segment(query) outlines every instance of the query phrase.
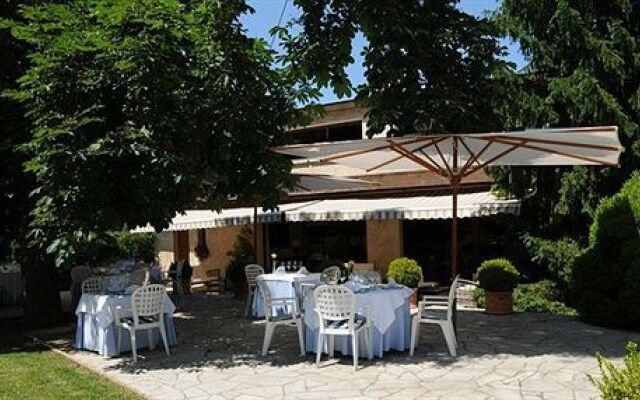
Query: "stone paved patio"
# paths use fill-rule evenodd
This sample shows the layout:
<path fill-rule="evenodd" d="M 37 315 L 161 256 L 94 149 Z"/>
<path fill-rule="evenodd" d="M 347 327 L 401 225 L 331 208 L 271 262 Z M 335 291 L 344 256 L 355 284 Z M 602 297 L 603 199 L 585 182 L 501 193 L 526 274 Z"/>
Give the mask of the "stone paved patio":
<path fill-rule="evenodd" d="M 228 297 L 194 296 L 181 302 L 175 320 L 180 342 L 168 359 L 161 350 L 141 350 L 142 357 L 136 365 L 130 364 L 127 353 L 122 358 L 104 359 L 93 353 L 67 350 L 73 359 L 154 399 L 308 399 L 312 398 L 429 399 L 584 399 L 597 395 L 585 374 L 598 372 L 594 353 L 599 352 L 617 359 L 623 355 L 626 341 L 640 341 L 639 334 L 593 327 L 571 319 L 542 314 L 521 314 L 505 317 L 488 316 L 478 311 L 460 311 L 459 318 L 460 357 L 449 358 L 442 336 L 435 326 L 421 328 L 420 346 L 412 359 L 405 353 L 387 353 L 383 359 L 363 360 L 359 372 L 354 372 L 349 357 L 326 360 L 321 368 L 315 368 L 313 355 L 299 356 L 295 329 L 278 328 L 275 334 L 271 353 L 266 358 L 258 355 L 264 330 L 262 323 L 243 318 L 243 303 Z"/>

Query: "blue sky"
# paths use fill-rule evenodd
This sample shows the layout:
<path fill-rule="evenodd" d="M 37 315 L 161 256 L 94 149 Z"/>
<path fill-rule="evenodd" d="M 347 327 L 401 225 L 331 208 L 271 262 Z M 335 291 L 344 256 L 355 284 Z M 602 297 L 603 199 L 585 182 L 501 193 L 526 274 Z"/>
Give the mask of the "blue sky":
<path fill-rule="evenodd" d="M 285 0 L 249 0 L 248 3 L 257 11 L 251 15 L 247 15 L 242 18 L 242 22 L 247 29 L 250 36 L 261 37 L 271 41 L 269 31 L 273 26 L 277 25 Z M 360 53 L 365 41 L 361 35 L 355 38 L 353 55 L 355 62 L 348 69 L 349 75 L 353 83 L 357 84 L 363 82 L 363 74 L 362 59 Z M 473 15 L 483 15 L 484 12 L 495 10 L 498 4 L 499 0 L 461 0 L 459 4 L 460 8 Z M 509 52 L 507 59 L 515 63 L 519 69 L 524 66 L 525 62 L 517 44 L 505 39 L 502 44 L 507 47 Z M 297 16 L 299 12 L 293 5 L 293 1 L 289 0 L 283 18 L 283 23 L 292 18 Z M 323 95 L 322 102 L 330 102 L 338 99 L 331 90 L 324 90 Z"/>

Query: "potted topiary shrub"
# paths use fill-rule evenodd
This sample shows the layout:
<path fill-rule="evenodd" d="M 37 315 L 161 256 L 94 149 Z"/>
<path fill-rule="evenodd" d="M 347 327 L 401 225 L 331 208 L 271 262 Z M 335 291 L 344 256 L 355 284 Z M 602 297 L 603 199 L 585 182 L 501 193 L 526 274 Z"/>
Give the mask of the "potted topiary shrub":
<path fill-rule="evenodd" d="M 510 314 L 513 310 L 513 290 L 517 284 L 519 275 L 516 269 L 510 261 L 504 258 L 498 258 L 484 261 L 479 268 L 477 272 L 479 285 L 485 292 L 485 312 L 489 314 L 495 314 L 499 315 Z"/>
<path fill-rule="evenodd" d="M 417 288 L 422 276 L 422 272 L 421 268 L 415 260 L 405 257 L 401 257 L 393 260 L 389 265 L 387 271 L 387 278 L 392 278 L 396 283 L 401 284 L 413 289 L 413 294 L 410 300 L 412 304 L 417 306 Z"/>
<path fill-rule="evenodd" d="M 252 243 L 250 239 L 252 233 L 250 229 L 246 227 L 241 230 L 231 251 L 226 252 L 230 259 L 226 271 L 225 276 L 228 281 L 230 281 L 235 296 L 241 298 L 245 296 L 247 291 L 246 277 L 244 269 L 247 264 L 255 263 L 254 251 Z"/>

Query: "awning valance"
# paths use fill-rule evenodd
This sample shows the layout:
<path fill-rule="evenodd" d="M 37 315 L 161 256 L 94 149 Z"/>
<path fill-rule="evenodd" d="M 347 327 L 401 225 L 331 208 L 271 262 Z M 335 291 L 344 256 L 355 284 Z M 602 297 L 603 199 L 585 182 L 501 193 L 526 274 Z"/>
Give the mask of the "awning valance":
<path fill-rule="evenodd" d="M 257 219 L 258 223 L 321 221 L 346 221 L 400 219 L 414 220 L 447 219 L 452 217 L 450 196 L 440 196 L 368 199 L 345 199 L 323 200 L 284 204 L 274 211 L 266 211 L 258 210 Z M 217 212 L 206 210 L 189 210 L 185 214 L 176 216 L 167 230 L 172 231 L 213 228 L 249 224 L 253 223 L 254 215 L 254 208 L 234 208 Z M 520 210 L 520 202 L 516 200 L 501 200 L 489 192 L 459 194 L 458 205 L 458 217 L 463 218 L 488 216 L 498 214 L 518 214 Z M 153 231 L 151 226 L 135 229 L 136 232 Z"/>

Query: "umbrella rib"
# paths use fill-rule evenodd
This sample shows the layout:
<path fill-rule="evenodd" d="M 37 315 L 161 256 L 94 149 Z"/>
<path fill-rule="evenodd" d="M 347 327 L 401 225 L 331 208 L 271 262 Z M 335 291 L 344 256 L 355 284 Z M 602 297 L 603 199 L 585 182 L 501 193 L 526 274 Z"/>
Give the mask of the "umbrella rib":
<path fill-rule="evenodd" d="M 449 175 L 449 177 L 452 177 L 453 176 L 453 172 L 451 169 L 451 168 L 447 162 L 437 143 L 434 143 L 434 147 L 435 147 L 439 155 L 442 160 L 447 171 Z"/>
<path fill-rule="evenodd" d="M 468 176 L 483 168 L 492 162 L 512 152 L 522 145 L 526 144 L 526 139 L 519 144 L 508 143 L 512 146 L 508 149 L 501 152 L 483 163 L 479 163 L 477 167 L 473 168 L 469 168 L 469 172 L 465 172 L 460 176 L 464 177 Z"/>
<path fill-rule="evenodd" d="M 389 143 L 383 145 L 374 147 L 369 149 L 365 149 L 349 151 L 325 157 L 319 157 L 317 160 L 320 162 L 328 162 L 348 157 L 355 156 L 367 153 L 384 149 L 390 147 Z M 431 139 L 432 138 L 421 137 L 419 138 L 412 139 L 402 143 L 403 145 L 416 143 L 422 141 Z"/>
<path fill-rule="evenodd" d="M 472 165 L 474 161 L 477 161 L 477 159 L 482 153 L 490 144 L 491 143 L 487 143 L 480 152 L 479 152 L 477 156 L 468 146 L 461 136 L 459 139 L 461 143 L 469 153 L 470 157 L 460 170 L 461 175 L 462 174 Z"/>
<path fill-rule="evenodd" d="M 550 144 L 575 147 L 582 148 L 604 150 L 615 151 L 619 151 L 622 149 L 618 146 L 602 145 L 586 143 L 581 143 L 571 142 L 560 140 L 556 140 L 536 138 L 526 138 L 526 142 L 545 144 Z M 501 135 L 491 137 L 493 138 L 507 141 L 518 140 L 522 140 L 524 139 L 510 137 Z"/>
<path fill-rule="evenodd" d="M 429 156 L 423 149 L 419 149 L 420 153 L 437 168 L 441 171 L 441 175 L 445 176 L 447 175 L 444 171 L 431 156 Z"/>
<path fill-rule="evenodd" d="M 422 166 L 428 170 L 442 176 L 447 177 L 447 176 L 442 174 L 442 171 L 430 164 L 426 161 L 416 156 L 411 152 L 407 150 L 393 141 L 389 140 L 390 148 L 400 154 L 414 162 Z"/>
<path fill-rule="evenodd" d="M 370 172 L 390 164 L 400 159 L 405 157 L 404 155 L 400 155 L 389 160 L 383 162 L 370 168 L 366 169 L 367 172 Z M 421 146 L 412 151 L 420 151 L 424 154 L 421 150 L 432 145 L 445 139 L 446 138 L 435 138 L 431 139 L 429 143 Z M 412 144 L 418 141 L 409 141 L 402 144 Z M 390 144 L 395 142 L 388 140 Z M 434 164 L 437 165 L 433 160 L 430 161 Z"/>
<path fill-rule="evenodd" d="M 558 155 L 590 162 L 597 164 L 614 167 L 616 167 L 620 164 L 616 163 L 613 163 L 597 159 L 592 157 L 579 155 L 557 150 L 550 149 L 543 147 L 526 144 L 529 141 L 527 140 L 515 145 L 533 150 L 546 153 Z M 515 144 L 509 140 L 494 139 L 496 142 L 506 144 Z"/>

